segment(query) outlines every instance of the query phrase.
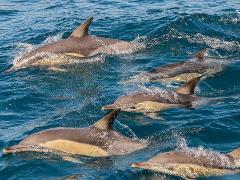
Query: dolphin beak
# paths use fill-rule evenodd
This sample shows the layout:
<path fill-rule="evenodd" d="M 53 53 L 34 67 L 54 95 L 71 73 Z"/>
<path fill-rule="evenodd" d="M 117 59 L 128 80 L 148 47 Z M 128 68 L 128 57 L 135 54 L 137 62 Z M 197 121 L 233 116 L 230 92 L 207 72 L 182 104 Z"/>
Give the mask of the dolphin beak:
<path fill-rule="evenodd" d="M 16 68 L 13 66 L 11 67 L 10 68 L 5 70 L 4 73 L 5 74 L 7 74 L 18 70 L 18 68 Z"/>
<path fill-rule="evenodd" d="M 146 168 L 151 166 L 151 163 L 145 162 L 140 162 L 138 163 L 133 163 L 131 166 L 131 167 L 136 168 Z"/>
<path fill-rule="evenodd" d="M 14 145 L 16 146 L 7 147 L 3 149 L 3 153 L 6 154 L 15 153 L 20 152 L 27 151 L 27 147 L 22 145 Z"/>
<path fill-rule="evenodd" d="M 102 110 L 108 110 L 117 109 L 121 109 L 121 108 L 114 104 L 111 104 L 109 105 L 104 106 L 103 105 Z"/>
<path fill-rule="evenodd" d="M 7 147 L 3 149 L 3 153 L 5 154 L 12 153 L 14 152 L 14 148 L 10 147 Z"/>

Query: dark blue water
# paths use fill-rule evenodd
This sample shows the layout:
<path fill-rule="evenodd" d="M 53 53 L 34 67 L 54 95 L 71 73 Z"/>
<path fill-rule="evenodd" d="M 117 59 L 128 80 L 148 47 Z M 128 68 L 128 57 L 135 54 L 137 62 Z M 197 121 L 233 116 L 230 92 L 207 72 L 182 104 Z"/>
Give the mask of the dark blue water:
<path fill-rule="evenodd" d="M 105 158 L 94 158 L 80 157 L 78 163 L 66 161 L 56 156 L 45 154 L 32 154 L 28 153 L 4 156 L 0 156 L 0 179 L 55 179 L 78 173 L 81 179 L 153 179 L 160 178 L 178 179 L 178 178 L 145 171 L 132 169 L 129 165 L 133 162 L 144 161 L 160 152 L 174 149 L 177 145 L 177 139 L 184 138 L 190 147 L 201 146 L 223 152 L 228 152 L 240 146 L 240 24 L 240 0 L 226 1 L 186 1 L 182 0 L 172 1 L 143 0 L 127 2 L 123 1 L 106 1 L 44 0 L 40 1 L 12 0 L 0 0 L 0 71 L 2 72 L 19 56 L 30 49 L 56 39 L 65 38 L 84 20 L 90 16 L 94 16 L 94 22 L 91 26 L 90 33 L 95 35 L 126 40 L 134 40 L 142 43 L 147 46 L 145 50 L 136 54 L 120 56 L 108 56 L 72 67 L 66 72 L 50 72 L 45 69 L 37 68 L 27 69 L 9 74 L 1 74 L 0 83 L 0 150 L 7 146 L 15 144 L 28 135 L 46 129 L 54 127 L 84 127 L 92 124 L 106 113 L 101 111 L 102 106 L 112 102 L 120 95 L 138 88 L 136 85 L 119 83 L 131 76 L 163 64 L 185 60 L 193 56 L 195 52 L 207 48 L 207 56 L 214 57 L 218 62 L 223 60 L 229 64 L 228 68 L 222 72 L 200 83 L 197 89 L 197 95 L 211 97 L 222 97 L 219 101 L 206 104 L 194 109 L 174 109 L 161 113 L 164 121 L 149 119 L 141 114 L 125 113 L 120 114 L 115 124 L 116 130 L 128 136 L 136 136 L 143 139 L 147 139 L 152 143 L 151 147 L 128 155 Z M 211 179 L 239 179 L 240 175 L 228 175 Z M 172 85 L 152 84 L 145 84 L 145 86 L 163 86 L 170 89 Z"/>

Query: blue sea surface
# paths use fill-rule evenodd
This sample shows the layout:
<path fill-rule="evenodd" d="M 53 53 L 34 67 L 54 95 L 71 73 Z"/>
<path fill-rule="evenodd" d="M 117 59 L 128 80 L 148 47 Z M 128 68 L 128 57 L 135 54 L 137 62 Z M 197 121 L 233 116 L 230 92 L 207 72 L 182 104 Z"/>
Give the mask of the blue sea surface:
<path fill-rule="evenodd" d="M 161 152 L 172 150 L 179 146 L 179 141 L 186 141 L 189 147 L 199 147 L 209 148 L 224 153 L 240 147 L 240 4 L 239 0 L 224 1 L 220 0 L 212 1 L 200 0 L 196 1 L 176 0 L 134 0 L 130 1 L 118 0 L 111 1 L 103 0 L 0 0 L 0 150 L 0 179 L 59 179 L 76 174 L 82 179 L 181 179 L 177 177 L 131 168 L 130 163 L 144 161 Z M 219 100 L 190 109 L 178 108 L 159 113 L 164 120 L 154 120 L 138 113 L 120 113 L 114 125 L 116 130 L 129 137 L 137 137 L 151 142 L 151 147 L 127 155 L 102 158 L 78 157 L 78 162 L 67 161 L 55 155 L 47 154 L 24 153 L 9 155 L 2 155 L 3 148 L 16 144 L 29 135 L 49 128 L 60 127 L 85 127 L 91 125 L 107 113 L 100 109 L 104 105 L 112 103 L 119 96 L 146 86 L 153 86 L 165 88 L 177 88 L 179 84 L 144 83 L 144 85 L 123 83 L 127 79 L 134 75 L 162 65 L 186 60 L 202 49 L 207 49 L 207 56 L 213 58 L 217 61 L 223 61 L 229 65 L 225 70 L 199 83 L 196 92 L 199 96 L 219 98 Z M 45 43 L 68 37 L 75 28 L 89 16 L 93 16 L 94 20 L 90 28 L 90 34 L 105 37 L 139 42 L 147 46 L 144 50 L 138 53 L 116 56 L 104 56 L 69 67 L 67 72 L 59 72 L 49 71 L 44 68 L 30 68 L 7 74 L 3 73 L 12 63 L 17 58 L 26 52 Z M 240 179 L 240 175 L 235 174 L 218 177 L 211 177 L 206 179 Z"/>

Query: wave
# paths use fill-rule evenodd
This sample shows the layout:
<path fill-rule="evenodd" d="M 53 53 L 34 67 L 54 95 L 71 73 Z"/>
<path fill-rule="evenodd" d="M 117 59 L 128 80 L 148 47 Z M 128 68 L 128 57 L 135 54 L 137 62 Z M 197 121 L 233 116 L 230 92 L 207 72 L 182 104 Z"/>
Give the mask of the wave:
<path fill-rule="evenodd" d="M 155 29 L 149 36 L 147 42 L 148 48 L 158 48 L 162 51 L 180 51 L 184 50 L 185 52 L 190 53 L 192 49 L 207 48 L 214 50 L 216 55 L 218 51 L 221 54 L 226 54 L 227 51 L 227 57 L 231 56 L 235 57 L 240 55 L 240 34 L 239 30 L 240 26 L 240 13 L 233 13 L 222 15 L 217 15 L 199 14 L 197 13 L 189 15 L 189 14 L 181 16 L 174 21 L 172 21 L 163 26 L 159 25 L 159 28 Z"/>

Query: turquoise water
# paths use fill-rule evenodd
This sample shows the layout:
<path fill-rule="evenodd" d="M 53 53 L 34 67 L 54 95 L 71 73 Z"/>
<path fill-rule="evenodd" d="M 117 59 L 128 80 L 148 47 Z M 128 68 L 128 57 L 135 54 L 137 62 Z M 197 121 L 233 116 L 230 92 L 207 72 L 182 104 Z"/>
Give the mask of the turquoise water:
<path fill-rule="evenodd" d="M 0 0 L 0 71 L 2 72 L 19 56 L 35 47 L 61 38 L 65 38 L 84 20 L 90 16 L 94 16 L 94 22 L 91 26 L 90 34 L 126 40 L 133 40 L 144 44 L 146 49 L 136 54 L 116 56 L 101 56 L 86 63 L 82 63 L 69 67 L 67 72 L 50 72 L 45 69 L 37 68 L 27 69 L 9 74 L 1 74 L 0 83 L 0 150 L 7 146 L 14 145 L 26 136 L 44 129 L 55 127 L 87 127 L 102 117 L 106 112 L 101 111 L 102 106 L 111 103 L 119 96 L 142 87 L 144 85 L 120 83 L 130 77 L 166 63 L 182 61 L 192 57 L 197 51 L 207 48 L 207 56 L 226 62 L 228 66 L 224 71 L 199 83 L 196 92 L 199 96 L 210 97 L 221 97 L 218 101 L 208 103 L 193 109 L 174 109 L 161 113 L 164 120 L 153 120 L 141 114 L 125 113 L 120 113 L 115 124 L 116 130 L 130 137 L 136 137 L 150 141 L 151 147 L 128 155 L 105 158 L 98 158 L 78 157 L 78 163 L 66 161 L 57 156 L 46 154 L 38 154 L 28 153 L 4 156 L 0 153 L 0 179 L 57 179 L 78 173 L 81 179 L 152 179 L 158 178 L 179 179 L 175 177 L 134 169 L 129 166 L 133 162 L 143 161 L 161 152 L 174 149 L 178 144 L 178 139 L 185 139 L 190 147 L 201 146 L 223 152 L 228 152 L 240 146 L 240 100 L 240 1 L 195 1 L 191 2 L 182 0 L 172 1 L 141 0 L 137 1 L 79 1 L 69 0 L 65 1 L 55 0 L 30 1 L 20 0 Z M 179 84 L 168 84 L 146 83 L 145 86 L 155 86 L 165 88 L 174 88 Z M 211 179 L 239 179 L 240 175 L 228 175 L 222 177 L 208 178 Z"/>

